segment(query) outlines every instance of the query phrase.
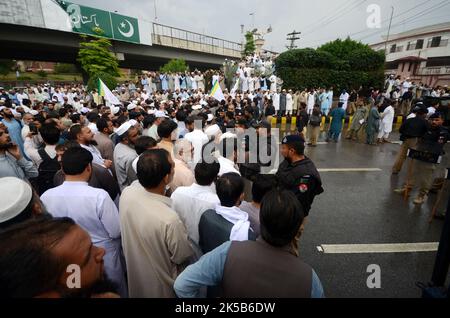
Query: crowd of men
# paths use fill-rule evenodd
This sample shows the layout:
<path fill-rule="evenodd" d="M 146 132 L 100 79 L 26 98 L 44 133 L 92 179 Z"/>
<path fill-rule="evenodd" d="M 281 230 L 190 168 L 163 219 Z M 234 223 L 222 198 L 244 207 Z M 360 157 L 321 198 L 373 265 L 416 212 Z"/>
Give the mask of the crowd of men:
<path fill-rule="evenodd" d="M 305 145 L 316 146 L 324 124 L 323 117 L 332 118 L 326 139 L 338 142 L 345 117 L 353 117 L 345 138 L 355 140 L 363 138 L 368 144 L 387 143 L 399 101 L 408 117 L 400 131 L 404 143 L 392 173 L 399 173 L 409 147 L 441 154 L 448 137 L 437 104 L 427 108 L 422 103 L 406 104 L 391 93 L 399 87 L 415 94 L 411 102 L 428 93 L 425 89 L 387 79 L 385 91 L 342 90 L 336 104 L 334 88 L 296 91 L 282 89 L 282 81 L 273 74 L 273 61 L 255 56 L 238 65 L 235 75 L 229 82 L 220 71 L 190 72 L 169 74 L 150 72 L 120 85 L 112 92 L 121 103 L 115 105 L 82 85 L 39 85 L 7 91 L 0 87 L 0 192 L 3 198 L 0 207 L 0 286 L 0 296 L 8 297 L 324 297 L 324 291 L 315 271 L 299 258 L 299 240 L 316 196 L 323 192 L 321 178 L 314 164 L 305 154 Z M 277 134 L 272 132 L 272 118 L 282 116 L 297 117 L 296 132 L 283 138 L 279 150 Z M 437 166 L 415 166 L 420 172 L 421 193 L 414 203 L 422 204 L 431 186 L 429 181 Z M 67 282 L 73 278 L 68 268 L 74 264 L 80 268 L 81 286 L 72 289 Z M 216 83 L 222 88 L 224 98 L 220 101 L 207 94 Z M 448 89 L 432 90 L 431 95 L 446 96 Z M 399 193 L 415 184 L 409 179 Z"/>
<path fill-rule="evenodd" d="M 107 105 L 97 92 L 87 92 L 84 86 L 32 86 L 17 92 L 0 90 L 0 191 L 2 198 L 0 211 L 0 295 L 6 297 L 325 297 L 322 286 L 315 271 L 299 258 L 299 240 L 316 196 L 324 191 L 319 173 L 311 160 L 305 156 L 305 138 L 300 134 L 287 135 L 279 144 L 267 118 L 275 113 L 265 90 L 224 92 L 225 100 L 219 101 L 205 94 L 202 89 L 148 92 L 127 82 L 115 92 L 122 101 L 121 105 Z M 70 282 L 77 282 L 77 266 L 79 270 L 81 285 L 74 288 Z"/>

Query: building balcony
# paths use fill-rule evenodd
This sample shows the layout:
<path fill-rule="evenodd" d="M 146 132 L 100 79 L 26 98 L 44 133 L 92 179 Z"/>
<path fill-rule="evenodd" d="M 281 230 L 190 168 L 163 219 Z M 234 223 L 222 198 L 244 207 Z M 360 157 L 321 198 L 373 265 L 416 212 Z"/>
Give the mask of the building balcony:
<path fill-rule="evenodd" d="M 444 66 L 440 67 L 427 67 L 418 69 L 416 75 L 450 75 L 450 66 Z"/>

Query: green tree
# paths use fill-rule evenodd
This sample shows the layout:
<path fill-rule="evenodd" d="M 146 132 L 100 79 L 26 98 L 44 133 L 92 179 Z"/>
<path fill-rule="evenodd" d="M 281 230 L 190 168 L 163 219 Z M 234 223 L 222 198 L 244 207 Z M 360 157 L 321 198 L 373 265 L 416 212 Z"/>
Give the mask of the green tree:
<path fill-rule="evenodd" d="M 185 60 L 181 59 L 172 59 L 166 64 L 162 67 L 160 69 L 161 72 L 164 73 L 180 73 L 189 70 L 189 66 L 186 64 Z"/>
<path fill-rule="evenodd" d="M 78 54 L 78 61 L 80 62 L 83 69 L 88 75 L 90 77 L 94 76 L 99 73 L 106 73 L 112 76 L 119 76 L 119 64 L 118 60 L 111 50 L 112 43 L 108 39 L 102 38 L 97 38 L 89 40 L 85 35 L 81 37 L 85 40 L 80 44 L 80 48 Z"/>
<path fill-rule="evenodd" d="M 247 56 L 254 54 L 256 47 L 253 34 L 252 32 L 247 32 L 245 35 L 246 43 L 245 45 L 243 55 L 244 53 L 244 57 Z"/>
<path fill-rule="evenodd" d="M 337 90 L 364 87 L 376 87 L 381 88 L 383 84 L 385 56 L 383 52 L 377 52 L 373 50 L 367 45 L 347 38 L 346 40 L 337 40 L 326 44 L 320 47 L 316 50 L 310 48 L 304 49 L 291 50 L 283 53 L 277 58 L 276 63 L 277 73 L 283 80 L 286 88 L 299 89 L 303 89 L 311 87 L 335 87 Z"/>
<path fill-rule="evenodd" d="M 4 76 L 8 75 L 16 64 L 13 60 L 0 59 L 0 75 Z"/>

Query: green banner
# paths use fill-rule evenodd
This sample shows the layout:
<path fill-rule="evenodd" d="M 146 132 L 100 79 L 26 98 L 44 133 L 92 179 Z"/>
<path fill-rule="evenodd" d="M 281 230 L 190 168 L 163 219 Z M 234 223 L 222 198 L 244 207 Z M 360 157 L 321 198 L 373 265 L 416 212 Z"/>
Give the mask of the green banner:
<path fill-rule="evenodd" d="M 58 4 L 65 10 L 69 17 L 69 19 L 73 32 L 104 37 L 117 40 L 136 43 L 140 43 L 139 28 L 139 24 L 137 19 L 117 14 L 102 10 L 84 6 L 61 0 L 57 0 Z"/>

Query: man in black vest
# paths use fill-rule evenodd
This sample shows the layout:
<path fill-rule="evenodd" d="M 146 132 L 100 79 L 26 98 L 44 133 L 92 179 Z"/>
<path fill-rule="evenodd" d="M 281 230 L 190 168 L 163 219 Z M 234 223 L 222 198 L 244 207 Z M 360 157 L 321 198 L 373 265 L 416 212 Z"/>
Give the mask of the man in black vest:
<path fill-rule="evenodd" d="M 244 182 L 241 176 L 236 173 L 226 173 L 219 178 L 216 183 L 216 191 L 221 203 L 216 206 L 215 210 L 207 210 L 202 215 L 199 224 L 199 244 L 203 253 L 207 253 L 229 240 L 255 240 L 256 236 L 251 228 L 248 213 L 243 211 L 239 208 L 244 197 Z"/>
<path fill-rule="evenodd" d="M 261 226 L 261 236 L 257 241 L 227 242 L 205 255 L 196 263 L 186 268 L 184 272 L 175 280 L 174 287 L 177 296 L 189 298 L 199 297 L 199 292 L 203 286 L 220 286 L 222 296 L 226 298 L 323 298 L 324 294 L 320 280 L 312 268 L 300 260 L 298 256 L 298 242 L 302 232 L 301 227 L 304 220 L 303 208 L 290 191 L 276 189 L 265 195 L 261 204 L 260 218 Z"/>

